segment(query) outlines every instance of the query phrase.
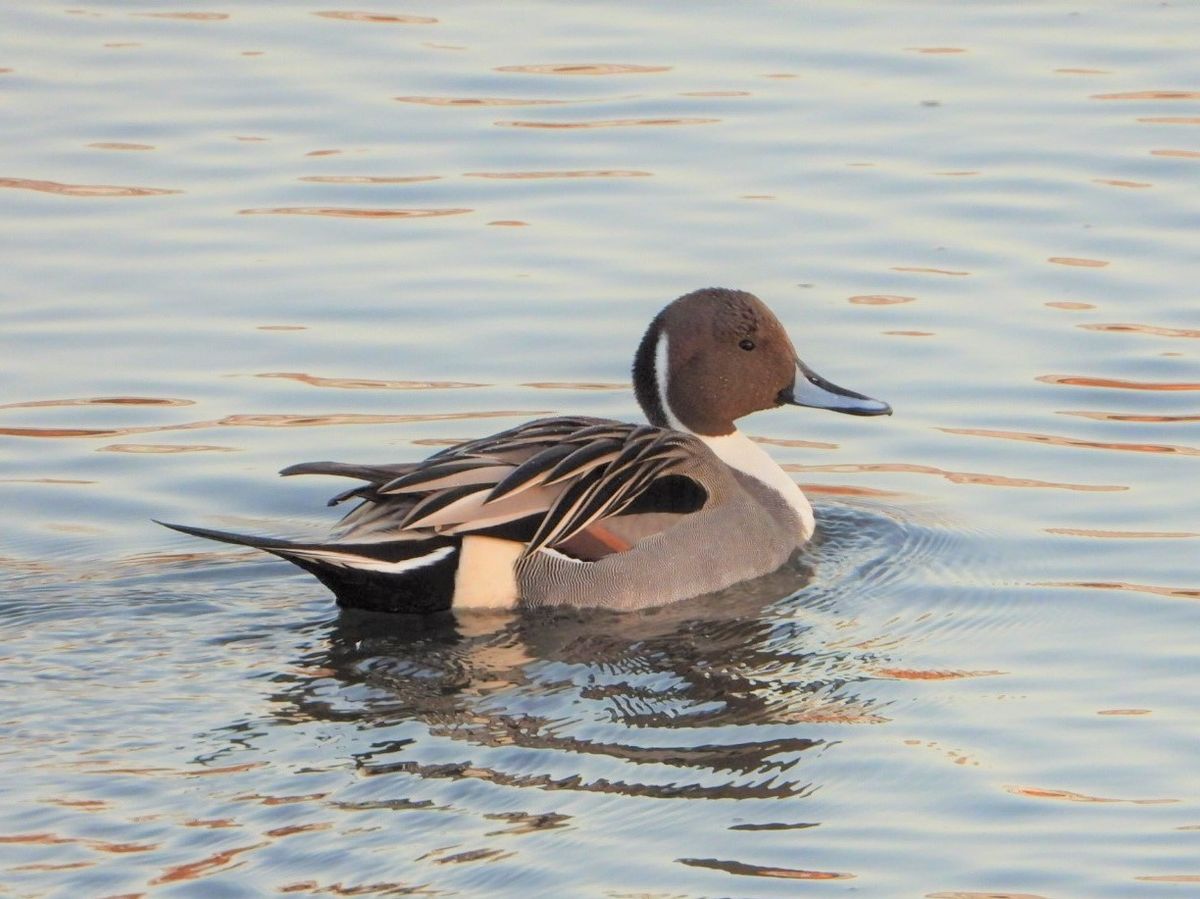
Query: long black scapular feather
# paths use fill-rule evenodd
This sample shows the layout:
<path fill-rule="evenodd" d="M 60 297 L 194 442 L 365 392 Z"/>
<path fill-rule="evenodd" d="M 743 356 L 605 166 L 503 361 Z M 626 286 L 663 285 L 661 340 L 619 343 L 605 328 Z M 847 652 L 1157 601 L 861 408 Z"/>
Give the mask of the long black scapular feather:
<path fill-rule="evenodd" d="M 565 458 L 572 454 L 574 448 L 570 445 L 553 445 L 524 461 L 503 478 L 492 490 L 485 503 L 492 503 L 530 485 L 548 470 L 553 468 Z"/>

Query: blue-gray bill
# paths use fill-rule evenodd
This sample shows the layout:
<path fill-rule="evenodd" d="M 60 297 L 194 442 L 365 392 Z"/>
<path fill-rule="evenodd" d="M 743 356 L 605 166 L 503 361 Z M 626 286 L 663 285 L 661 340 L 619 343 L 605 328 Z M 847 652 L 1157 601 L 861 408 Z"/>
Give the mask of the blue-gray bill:
<path fill-rule="evenodd" d="M 797 358 L 797 370 L 795 379 L 790 389 L 782 391 L 779 398 L 781 402 L 794 405 L 825 409 L 848 414 L 868 416 L 893 414 L 891 405 L 836 385 L 821 377 Z"/>

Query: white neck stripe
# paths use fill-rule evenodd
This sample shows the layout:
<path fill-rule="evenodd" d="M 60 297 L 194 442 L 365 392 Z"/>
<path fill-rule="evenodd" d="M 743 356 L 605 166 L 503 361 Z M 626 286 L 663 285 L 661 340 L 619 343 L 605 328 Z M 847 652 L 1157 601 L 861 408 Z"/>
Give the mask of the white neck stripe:
<path fill-rule="evenodd" d="M 668 390 L 669 376 L 669 358 L 668 337 L 664 329 L 658 334 L 654 358 L 655 384 L 659 397 L 659 402 L 668 426 L 673 429 L 687 433 L 693 433 L 678 420 L 670 407 Z"/>

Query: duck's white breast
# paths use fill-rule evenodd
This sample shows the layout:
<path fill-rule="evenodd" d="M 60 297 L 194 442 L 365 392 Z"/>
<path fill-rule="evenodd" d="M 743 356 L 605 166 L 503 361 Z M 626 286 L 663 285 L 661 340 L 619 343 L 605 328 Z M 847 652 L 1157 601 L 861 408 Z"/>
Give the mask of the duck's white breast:
<path fill-rule="evenodd" d="M 718 436 L 696 435 L 727 465 L 755 478 L 778 492 L 797 514 L 800 522 L 800 542 L 806 541 L 814 534 L 815 520 L 810 502 L 793 479 L 784 471 L 766 451 L 739 431 L 735 429 L 731 434 Z"/>

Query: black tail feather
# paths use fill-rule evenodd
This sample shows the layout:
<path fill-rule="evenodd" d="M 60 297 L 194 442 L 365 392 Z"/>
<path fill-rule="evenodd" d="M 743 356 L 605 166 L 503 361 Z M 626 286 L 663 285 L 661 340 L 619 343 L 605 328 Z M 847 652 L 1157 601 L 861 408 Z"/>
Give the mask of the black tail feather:
<path fill-rule="evenodd" d="M 295 549 L 308 548 L 315 548 L 317 544 L 301 544 L 283 540 L 252 536 L 217 530 L 173 523 L 152 519 L 155 523 L 173 530 L 189 535 L 231 544 L 247 546 L 270 552 L 277 550 L 284 550 L 290 547 Z"/>
<path fill-rule="evenodd" d="M 272 538 L 265 538 L 155 520 L 156 523 L 185 534 L 215 541 L 259 549 L 284 559 L 313 574 L 334 593 L 339 606 L 385 612 L 423 614 L 447 610 L 452 606 L 459 555 L 459 538 L 448 537 L 361 544 L 338 544 L 304 543 Z M 364 562 L 397 563 L 436 553 L 447 546 L 452 550 L 425 564 L 401 571 L 373 570 L 368 567 L 355 567 L 352 561 L 355 557 Z M 321 552 L 340 554 L 340 559 L 333 560 L 312 555 Z"/>

